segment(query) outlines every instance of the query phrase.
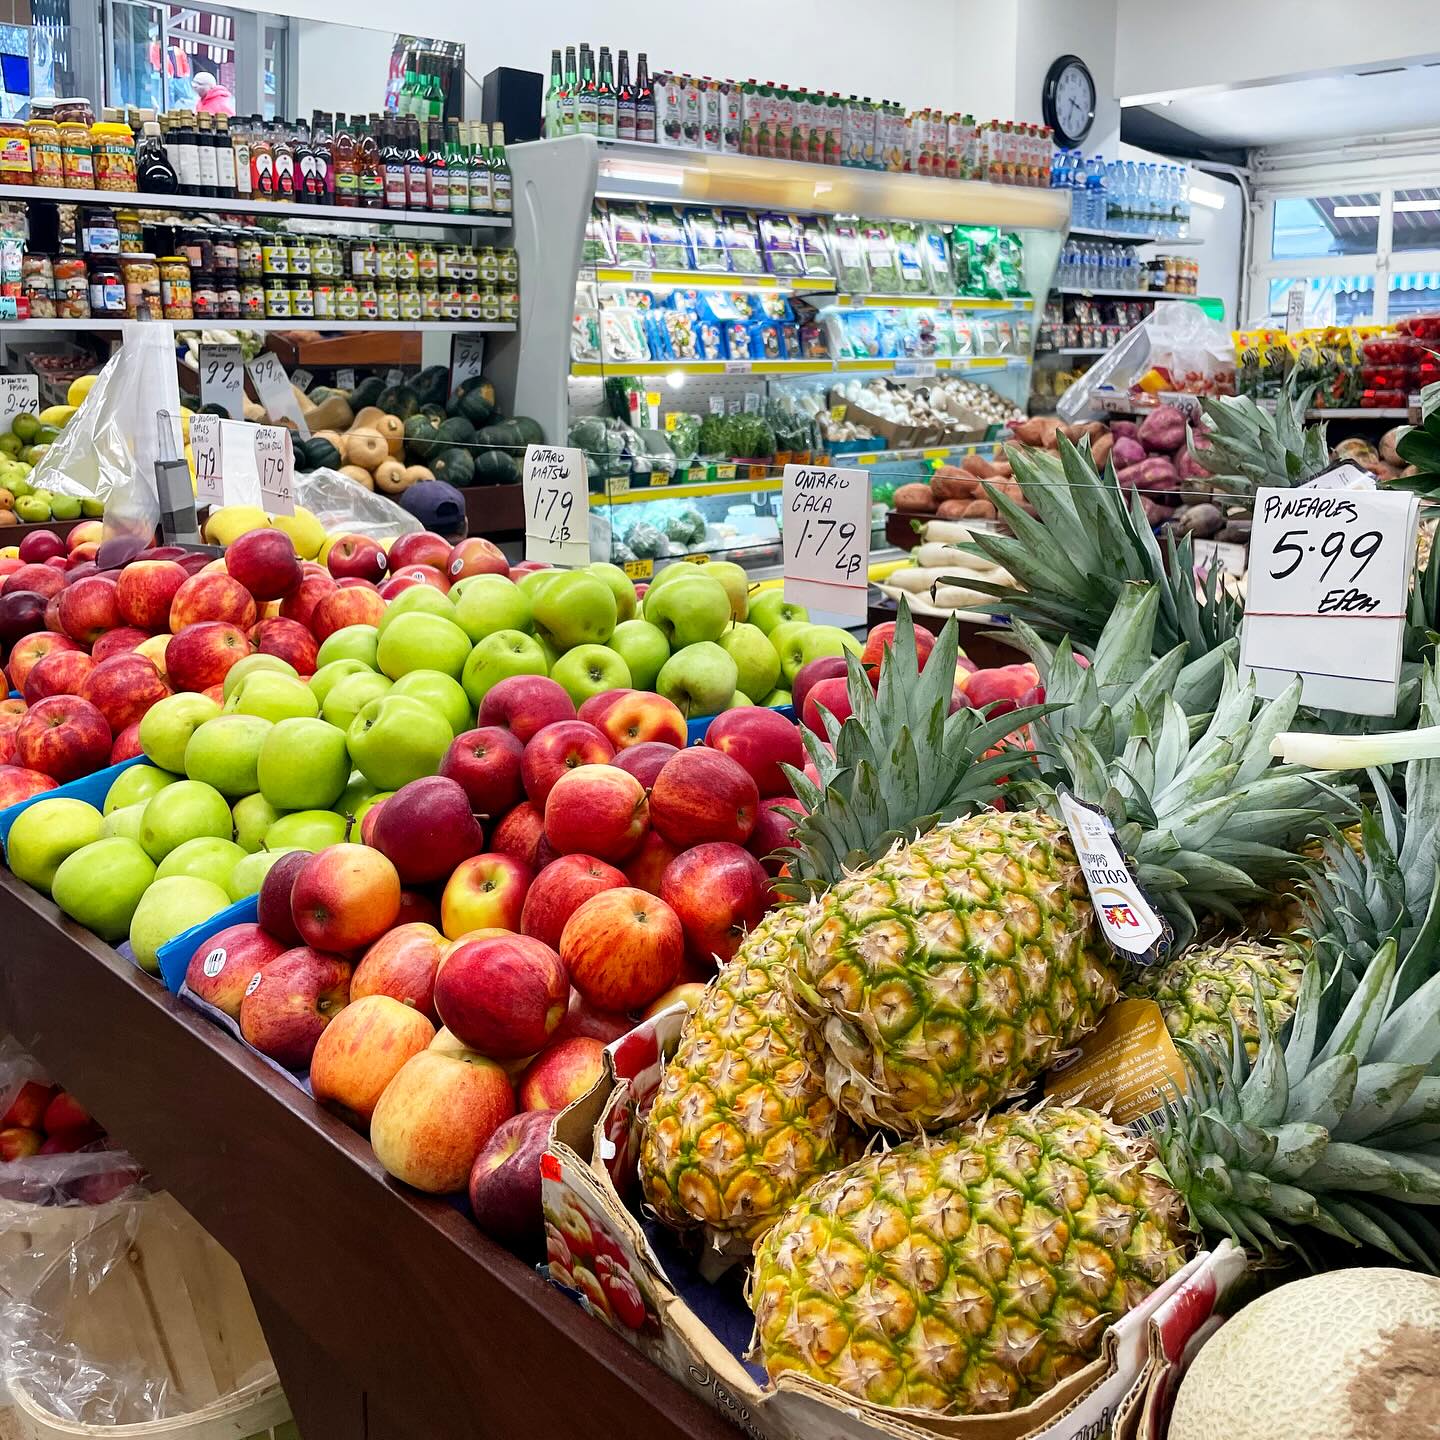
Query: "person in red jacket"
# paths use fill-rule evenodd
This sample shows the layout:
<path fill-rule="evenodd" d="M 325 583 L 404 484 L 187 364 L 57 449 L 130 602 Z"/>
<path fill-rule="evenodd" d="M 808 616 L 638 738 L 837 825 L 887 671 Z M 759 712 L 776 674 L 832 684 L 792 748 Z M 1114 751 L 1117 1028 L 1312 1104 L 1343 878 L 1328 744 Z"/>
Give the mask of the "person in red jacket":
<path fill-rule="evenodd" d="M 195 75 L 193 83 L 198 96 L 197 111 L 234 116 L 236 112 L 233 96 L 227 88 L 217 82 L 215 78 L 206 72 L 201 71 Z"/>

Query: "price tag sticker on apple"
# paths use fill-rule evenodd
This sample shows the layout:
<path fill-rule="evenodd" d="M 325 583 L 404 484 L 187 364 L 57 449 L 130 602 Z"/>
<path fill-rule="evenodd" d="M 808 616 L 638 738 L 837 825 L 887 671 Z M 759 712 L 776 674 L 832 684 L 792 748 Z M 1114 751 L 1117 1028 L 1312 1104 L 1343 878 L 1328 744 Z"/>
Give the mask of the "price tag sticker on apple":
<path fill-rule="evenodd" d="M 310 432 L 293 389 L 278 357 L 270 352 L 264 352 L 251 361 L 247 367 L 261 404 L 272 421 L 278 422 L 291 420 L 302 438 L 310 439 Z"/>
<path fill-rule="evenodd" d="M 588 490 L 588 476 L 584 452 L 579 448 L 530 445 L 526 448 L 522 478 L 522 491 L 525 508 L 525 547 L 527 560 L 542 560 L 556 565 L 583 566 L 590 562 Z"/>
<path fill-rule="evenodd" d="M 190 444 L 194 462 L 197 504 L 218 507 L 225 504 L 222 453 L 222 419 L 212 414 L 199 413 L 190 418 Z"/>
<path fill-rule="evenodd" d="M 468 380 L 480 377 L 483 372 L 485 344 L 484 335 L 470 334 L 456 334 L 451 338 L 450 396 L 454 396 L 460 386 Z"/>
<path fill-rule="evenodd" d="M 240 345 L 231 344 L 201 344 L 199 354 L 200 399 L 202 406 L 219 405 L 230 419 L 237 421 L 243 420 L 244 381 L 245 369 Z"/>
<path fill-rule="evenodd" d="M 782 486 L 784 601 L 838 616 L 857 619 L 866 617 L 871 528 L 870 476 L 862 470 L 786 464 Z"/>
<path fill-rule="evenodd" d="M 10 434 L 15 416 L 24 413 L 39 414 L 39 379 L 37 374 L 0 375 L 0 434 Z"/>
<path fill-rule="evenodd" d="M 1240 661 L 1255 676 L 1257 693 L 1265 699 L 1280 694 L 1298 673 L 1302 680 L 1302 704 L 1360 714 L 1394 715 L 1411 576 L 1416 560 L 1418 497 L 1373 489 L 1373 480 L 1356 466 L 1343 466 L 1297 488 L 1263 488 L 1256 491 Z"/>
<path fill-rule="evenodd" d="M 257 426 L 255 437 L 255 461 L 260 483 L 262 509 L 270 515 L 294 516 L 295 512 L 295 488 L 293 450 L 289 429 L 279 426 Z"/>

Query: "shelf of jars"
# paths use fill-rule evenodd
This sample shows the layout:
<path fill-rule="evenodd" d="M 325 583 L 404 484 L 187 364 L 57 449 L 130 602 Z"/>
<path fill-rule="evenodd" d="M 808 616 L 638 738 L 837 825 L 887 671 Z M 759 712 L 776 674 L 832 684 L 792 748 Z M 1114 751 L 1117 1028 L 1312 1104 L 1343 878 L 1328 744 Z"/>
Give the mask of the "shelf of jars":
<path fill-rule="evenodd" d="M 262 332 L 312 330 L 321 333 L 333 332 L 458 333 L 511 334 L 517 331 L 516 324 L 468 320 L 364 320 L 230 319 L 147 320 L 139 323 L 168 325 L 177 331 L 207 327 Z M 118 332 L 128 321 L 125 317 L 97 319 L 54 319 L 0 320 L 0 332 Z"/>
<path fill-rule="evenodd" d="M 1029 367 L 1029 356 L 945 357 L 926 359 L 875 357 L 822 357 L 788 360 L 648 360 L 628 362 L 574 361 L 569 368 L 572 377 L 635 376 L 679 374 L 797 376 L 843 372 L 891 374 L 899 378 L 927 378 L 941 372 L 970 372 Z"/>

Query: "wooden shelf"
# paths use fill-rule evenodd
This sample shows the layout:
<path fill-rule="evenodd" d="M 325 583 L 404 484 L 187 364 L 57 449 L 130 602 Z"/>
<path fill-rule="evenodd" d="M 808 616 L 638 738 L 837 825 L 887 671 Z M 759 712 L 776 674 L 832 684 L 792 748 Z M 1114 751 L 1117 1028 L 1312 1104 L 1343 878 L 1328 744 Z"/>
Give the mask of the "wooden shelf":
<path fill-rule="evenodd" d="M 93 517 L 83 517 L 79 519 L 12 523 L 8 524 L 0 523 L 0 547 L 17 545 L 28 535 L 40 530 L 49 530 L 63 537 L 69 533 L 74 527 Z"/>
<path fill-rule="evenodd" d="M 469 534 L 494 538 L 501 535 L 513 535 L 522 533 L 524 528 L 524 510 L 522 488 L 518 483 L 498 486 L 471 486 L 461 490 L 465 500 Z"/>

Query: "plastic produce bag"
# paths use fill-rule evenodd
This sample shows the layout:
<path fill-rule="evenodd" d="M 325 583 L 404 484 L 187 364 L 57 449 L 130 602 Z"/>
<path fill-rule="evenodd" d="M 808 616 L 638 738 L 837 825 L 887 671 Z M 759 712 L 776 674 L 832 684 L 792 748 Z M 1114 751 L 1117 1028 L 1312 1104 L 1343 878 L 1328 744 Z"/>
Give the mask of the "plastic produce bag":
<path fill-rule="evenodd" d="M 322 467 L 310 472 L 295 474 L 295 502 L 313 513 L 328 534 L 340 531 L 368 536 L 378 541 L 392 540 L 403 534 L 420 532 L 424 528 L 418 519 L 385 495 L 370 491 L 335 471 Z"/>
<path fill-rule="evenodd" d="M 1157 304 L 1148 318 L 1129 332 L 1078 381 L 1068 388 L 1055 407 L 1058 415 L 1069 424 L 1103 414 L 1096 397 L 1102 388 L 1125 392 L 1151 370 L 1167 371 L 1174 382 L 1167 388 L 1195 393 L 1212 393 L 1218 379 L 1235 371 L 1235 354 L 1230 332 L 1213 320 L 1197 305 L 1186 303 Z"/>

